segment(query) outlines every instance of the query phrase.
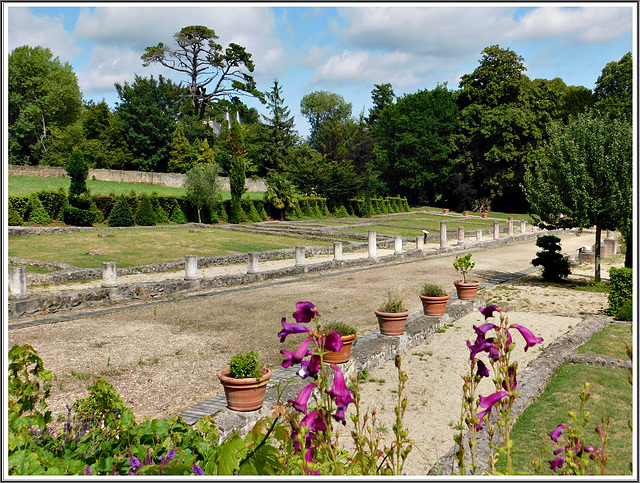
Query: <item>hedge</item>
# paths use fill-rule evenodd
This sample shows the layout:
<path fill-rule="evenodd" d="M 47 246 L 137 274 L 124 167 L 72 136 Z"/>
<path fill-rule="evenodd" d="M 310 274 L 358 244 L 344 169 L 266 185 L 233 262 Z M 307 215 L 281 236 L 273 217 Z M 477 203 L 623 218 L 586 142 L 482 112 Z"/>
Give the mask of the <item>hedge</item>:
<path fill-rule="evenodd" d="M 632 268 L 619 268 L 612 267 L 609 271 L 610 278 L 609 289 L 609 296 L 608 300 L 609 304 L 609 315 L 617 316 L 619 311 L 621 310 L 627 301 L 632 299 L 633 289 L 633 285 Z"/>

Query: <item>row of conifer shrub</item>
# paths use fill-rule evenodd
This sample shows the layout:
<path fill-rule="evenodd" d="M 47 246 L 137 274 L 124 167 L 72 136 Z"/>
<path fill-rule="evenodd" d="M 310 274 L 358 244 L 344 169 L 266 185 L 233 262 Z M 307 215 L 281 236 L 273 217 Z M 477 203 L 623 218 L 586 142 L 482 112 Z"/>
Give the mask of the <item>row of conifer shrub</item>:
<path fill-rule="evenodd" d="M 150 225 L 172 222 L 179 223 L 198 222 L 197 208 L 185 197 L 152 195 L 138 195 L 132 190 L 129 194 L 117 196 L 112 193 L 108 195 L 91 195 L 91 211 L 95 213 L 95 222 L 100 223 L 108 219 L 110 226 L 133 226 L 128 218 L 133 218 L 133 224 Z M 297 218 L 312 217 L 330 217 L 361 216 L 409 211 L 407 199 L 398 197 L 372 198 L 368 209 L 365 199 L 351 199 L 345 205 L 331 206 L 326 198 L 318 197 L 302 197 L 289 215 Z M 28 196 L 9 196 L 9 225 L 19 225 L 26 221 L 41 224 L 47 224 L 52 220 L 64 221 L 65 210 L 69 210 L 67 196 L 63 188 L 57 191 L 41 191 Z M 280 215 L 267 203 L 260 199 L 244 199 L 240 202 L 242 207 L 241 222 L 248 221 L 257 222 L 266 220 L 270 217 L 276 218 Z M 228 222 L 231 200 L 222 200 L 210 211 L 206 206 L 201 209 L 200 218 L 203 223 Z M 120 198 L 125 200 L 130 209 L 119 212 L 115 219 L 111 220 L 113 210 Z M 151 208 L 144 202 L 144 209 L 139 213 L 140 206 L 146 198 Z"/>

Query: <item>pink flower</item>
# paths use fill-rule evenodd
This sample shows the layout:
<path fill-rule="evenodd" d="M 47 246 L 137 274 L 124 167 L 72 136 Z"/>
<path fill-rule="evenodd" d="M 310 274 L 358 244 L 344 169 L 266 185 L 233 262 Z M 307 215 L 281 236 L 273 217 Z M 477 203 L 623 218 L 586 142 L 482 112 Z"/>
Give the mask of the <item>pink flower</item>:
<path fill-rule="evenodd" d="M 296 310 L 293 315 L 297 322 L 302 323 L 307 323 L 311 321 L 315 317 L 320 317 L 319 312 L 311 302 L 296 302 Z"/>
<path fill-rule="evenodd" d="M 491 408 L 494 404 L 510 394 L 508 391 L 501 391 L 492 394 L 489 396 L 485 397 L 481 395 L 479 397 L 480 404 L 479 402 L 480 407 L 487 409 Z"/>
<path fill-rule="evenodd" d="M 293 364 L 297 364 L 301 362 L 305 357 L 313 353 L 309 350 L 308 351 L 308 346 L 312 339 L 307 338 L 296 350 L 292 352 L 284 350 L 279 351 L 288 358 L 282 363 L 282 367 L 286 368 L 291 366 Z"/>
<path fill-rule="evenodd" d="M 529 349 L 527 348 L 534 346 L 535 344 L 542 343 L 543 339 L 534 335 L 530 330 L 525 327 L 520 325 L 515 324 L 511 326 L 517 329 L 521 334 L 526 341 L 525 352 Z"/>
<path fill-rule="evenodd" d="M 335 372 L 333 382 L 333 387 L 329 393 L 335 400 L 338 407 L 346 408 L 348 404 L 354 401 L 352 397 L 352 391 L 348 389 L 345 383 L 344 376 L 342 372 L 337 365 L 333 364 L 332 367 Z"/>
<path fill-rule="evenodd" d="M 314 389 L 318 383 L 314 382 L 309 384 L 302 389 L 295 400 L 288 400 L 297 411 L 307 414 L 307 407 L 308 401 Z"/>
<path fill-rule="evenodd" d="M 486 307 L 477 309 L 484 315 L 486 321 L 487 317 L 488 318 L 493 316 L 493 312 L 501 312 L 501 310 L 495 305 L 490 305 Z"/>
<path fill-rule="evenodd" d="M 566 424 L 560 424 L 550 433 L 549 434 L 550 438 L 555 442 L 557 442 L 557 438 L 561 435 L 562 431 L 566 428 Z"/>
<path fill-rule="evenodd" d="M 557 469 L 562 467 L 565 461 L 565 457 L 559 457 L 549 461 L 550 465 L 550 469 L 551 469 L 555 472 L 557 472 Z"/>
<path fill-rule="evenodd" d="M 323 338 L 323 346 L 326 350 L 335 352 L 339 352 L 342 348 L 344 344 L 341 339 L 341 335 L 332 329 L 330 333 L 326 338 Z"/>
<path fill-rule="evenodd" d="M 304 332 L 311 333 L 310 329 L 306 326 L 301 324 L 293 323 L 287 323 L 285 317 L 281 318 L 281 323 L 283 330 L 278 333 L 277 336 L 280 337 L 281 342 L 284 342 L 287 336 L 291 334 L 304 333 Z"/>
<path fill-rule="evenodd" d="M 310 377 L 317 378 L 318 373 L 320 369 L 320 356 L 314 353 L 309 360 L 302 360 L 300 363 L 300 368 L 298 371 L 298 375 L 303 379 L 310 376 Z"/>

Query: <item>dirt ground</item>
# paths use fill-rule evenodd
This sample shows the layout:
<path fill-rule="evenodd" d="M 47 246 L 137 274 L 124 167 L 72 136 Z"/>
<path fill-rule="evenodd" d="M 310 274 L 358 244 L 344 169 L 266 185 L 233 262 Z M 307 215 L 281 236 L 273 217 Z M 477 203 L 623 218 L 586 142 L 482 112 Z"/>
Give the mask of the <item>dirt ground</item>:
<path fill-rule="evenodd" d="M 298 342 L 293 336 L 283 345 L 276 336 L 283 316 L 290 321 L 296 301 L 309 300 L 318 307 L 323 322 L 342 320 L 355 326 L 361 334 L 377 329 L 377 322 L 373 311 L 381 304 L 389 289 L 398 289 L 405 297 L 405 303 L 413 314 L 423 310 L 417 293 L 425 282 L 441 283 L 449 292 L 454 291 L 453 281 L 459 278 L 452 265 L 456 252 L 443 256 L 344 272 L 279 281 L 265 286 L 247 286 L 195 298 L 184 298 L 103 315 L 9 331 L 7 346 L 29 343 L 36 348 L 54 379 L 49 405 L 54 415 L 66 413 L 65 405 L 87 395 L 86 386 L 99 376 L 109 380 L 139 419 L 167 417 L 221 393 L 222 389 L 216 375 L 234 353 L 257 349 L 263 361 L 272 369 L 278 369 L 282 361 L 280 349 L 294 349 Z M 468 350 L 464 342 L 473 337 L 472 325 L 484 320 L 479 313 L 469 315 L 404 356 L 403 367 L 408 373 L 407 394 L 411 402 L 404 422 L 417 444 L 407 465 L 408 474 L 424 474 L 435 460 L 436 454 L 444 454 L 452 444 L 449 422 L 459 417 L 460 374 L 464 372 Z M 484 290 L 481 294 L 490 301 L 510 306 L 510 321 L 525 325 L 545 339 L 545 346 L 581 321 L 581 314 L 597 313 L 607 306 L 607 295 L 545 284 L 538 271 L 523 278 Z M 472 278 L 484 281 L 529 268 L 538 249 L 532 241 L 471 252 L 476 263 Z M 369 375 L 378 381 L 363 385 L 363 400 L 377 409 L 381 425 L 391 432 L 397 375 L 391 362 Z M 593 236 L 585 233 L 580 237 L 571 234 L 562 237 L 563 253 L 575 256 L 578 247 L 593 243 Z M 593 263 L 574 269 L 567 286 L 586 285 L 593 277 Z M 609 266 L 623 267 L 622 255 L 603 260 L 602 277 L 607 279 Z M 522 355 L 521 369 L 537 353 L 535 348 Z"/>

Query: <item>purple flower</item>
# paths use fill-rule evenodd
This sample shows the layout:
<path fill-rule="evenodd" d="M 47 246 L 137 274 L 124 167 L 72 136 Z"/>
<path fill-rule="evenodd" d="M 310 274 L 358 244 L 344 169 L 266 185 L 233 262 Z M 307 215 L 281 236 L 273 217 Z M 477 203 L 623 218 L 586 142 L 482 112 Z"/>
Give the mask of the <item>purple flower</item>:
<path fill-rule="evenodd" d="M 305 458 L 305 470 L 307 475 L 319 475 L 321 471 L 317 470 L 312 472 L 309 471 L 308 464 L 309 462 L 313 462 L 312 451 L 311 447 L 306 451 Z"/>
<path fill-rule="evenodd" d="M 487 317 L 488 318 L 493 316 L 493 311 L 500 312 L 502 311 L 495 305 L 490 305 L 484 308 L 480 308 L 478 309 L 484 316 L 486 321 Z"/>
<path fill-rule="evenodd" d="M 529 349 L 527 348 L 534 346 L 535 344 L 542 343 L 543 339 L 534 335 L 530 330 L 523 326 L 515 324 L 511 326 L 515 328 L 519 331 L 526 341 L 525 352 Z"/>
<path fill-rule="evenodd" d="M 488 352 L 490 349 L 495 347 L 493 343 L 486 340 L 482 337 L 479 336 L 475 343 L 473 345 L 467 340 L 467 345 L 471 352 L 470 355 L 470 360 L 473 360 L 479 352 Z"/>
<path fill-rule="evenodd" d="M 565 457 L 559 457 L 549 461 L 550 465 L 550 469 L 551 469 L 555 472 L 557 472 L 557 469 L 562 467 L 565 461 Z"/>
<path fill-rule="evenodd" d="M 93 473 L 92 469 L 88 464 L 83 471 L 83 474 L 86 475 L 93 475 Z"/>
<path fill-rule="evenodd" d="M 343 425 L 346 425 L 346 421 L 345 414 L 346 407 L 342 407 L 340 405 L 337 409 L 336 413 L 332 415 L 332 418 L 337 421 L 342 422 Z"/>
<path fill-rule="evenodd" d="M 507 378 L 507 380 L 505 380 L 503 380 L 502 385 L 503 389 L 508 390 L 515 391 L 517 388 L 517 383 L 516 370 L 514 366 L 510 366 L 508 369 Z M 509 385 L 510 387 L 507 386 L 507 381 L 508 380 L 509 381 Z"/>
<path fill-rule="evenodd" d="M 489 377 L 490 374 L 488 369 L 482 360 L 478 360 L 478 362 L 477 375 L 481 377 Z"/>
<path fill-rule="evenodd" d="M 307 404 L 310 397 L 313 391 L 317 384 L 318 383 L 314 382 L 309 384 L 302 389 L 295 400 L 288 400 L 297 411 L 307 414 Z"/>
<path fill-rule="evenodd" d="M 348 389 L 345 383 L 344 376 L 342 372 L 337 365 L 333 364 L 332 367 L 335 372 L 333 382 L 333 387 L 329 393 L 335 400 L 338 407 L 342 407 L 346 408 L 348 404 L 354 401 L 352 397 L 352 391 Z"/>
<path fill-rule="evenodd" d="M 560 424 L 550 433 L 549 434 L 550 438 L 555 442 L 557 442 L 557 438 L 561 435 L 562 431 L 566 428 L 566 424 Z"/>
<path fill-rule="evenodd" d="M 136 471 L 141 467 L 141 464 L 137 457 L 130 453 L 129 460 L 131 466 L 133 471 L 135 472 Z"/>
<path fill-rule="evenodd" d="M 162 467 L 166 466 L 175 456 L 175 449 L 171 449 L 167 454 L 167 455 L 162 456 L 159 465 Z"/>
<path fill-rule="evenodd" d="M 287 336 L 292 334 L 303 333 L 305 332 L 310 333 L 310 329 L 306 326 L 301 324 L 291 323 L 287 323 L 285 316 L 281 320 L 281 325 L 282 323 L 283 330 L 278 333 L 277 336 L 280 337 L 281 342 L 284 342 Z"/>
<path fill-rule="evenodd" d="M 195 461 L 194 462 L 192 466 L 192 473 L 195 475 L 204 475 L 204 473 L 203 471 Z"/>
<path fill-rule="evenodd" d="M 332 329 L 330 333 L 324 340 L 323 343 L 323 347 L 327 350 L 335 352 L 339 352 L 342 348 L 344 344 L 341 339 L 341 335 Z"/>
<path fill-rule="evenodd" d="M 326 426 L 318 410 L 312 412 L 307 414 L 300 422 L 300 426 L 308 426 L 309 430 L 309 434 L 307 437 L 308 440 L 314 438 L 316 433 L 326 431 Z"/>
<path fill-rule="evenodd" d="M 315 307 L 311 302 L 296 302 L 296 310 L 293 315 L 297 322 L 302 323 L 307 323 L 311 321 L 314 317 L 318 317 L 320 316 L 317 309 Z"/>
<path fill-rule="evenodd" d="M 282 363 L 282 367 L 286 368 L 291 366 L 293 364 L 297 364 L 301 362 L 304 358 L 312 353 L 308 348 L 311 339 L 307 338 L 306 340 L 302 342 L 296 350 L 292 352 L 284 350 L 280 350 L 281 354 L 285 355 L 288 358 Z"/>
<path fill-rule="evenodd" d="M 477 416 L 480 422 L 476 425 L 476 431 L 480 431 L 482 428 L 482 424 L 484 417 L 491 414 L 491 407 L 479 412 Z"/>
<path fill-rule="evenodd" d="M 474 331 L 480 336 L 484 338 L 489 330 L 497 328 L 498 326 L 494 324 L 490 323 L 485 323 L 479 327 L 473 326 Z"/>
<path fill-rule="evenodd" d="M 316 378 L 320 369 L 320 355 L 315 354 L 308 360 L 302 360 L 300 363 L 300 368 L 298 371 L 298 375 L 303 379 L 309 376 Z"/>
<path fill-rule="evenodd" d="M 510 394 L 508 391 L 501 391 L 492 394 L 486 397 L 480 395 L 479 398 L 480 404 L 479 402 L 480 407 L 487 409 L 492 407 L 494 404 Z"/>

